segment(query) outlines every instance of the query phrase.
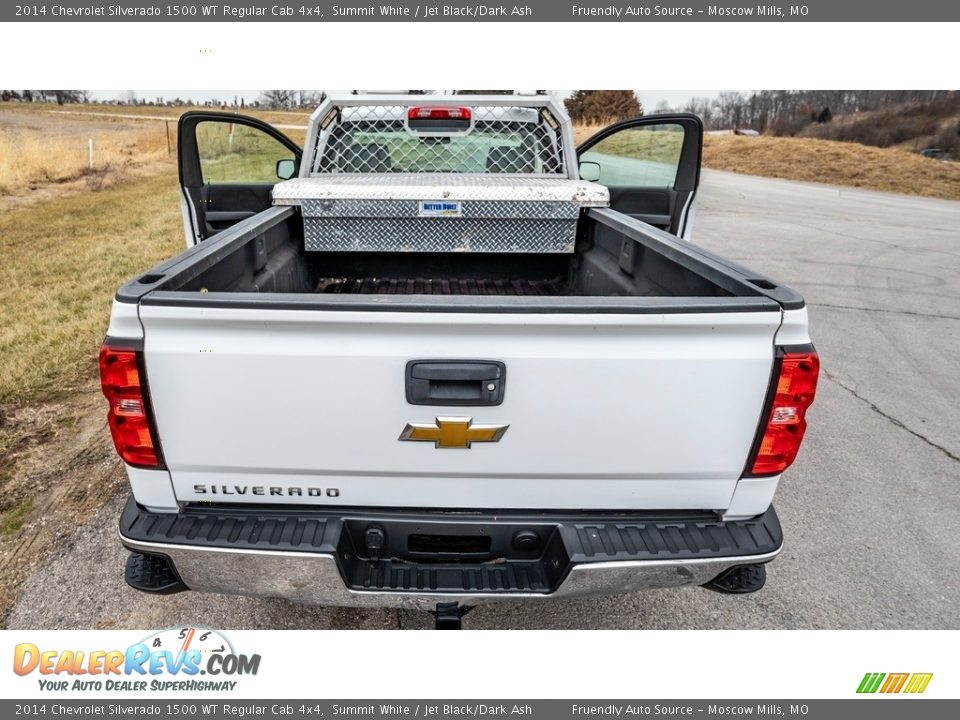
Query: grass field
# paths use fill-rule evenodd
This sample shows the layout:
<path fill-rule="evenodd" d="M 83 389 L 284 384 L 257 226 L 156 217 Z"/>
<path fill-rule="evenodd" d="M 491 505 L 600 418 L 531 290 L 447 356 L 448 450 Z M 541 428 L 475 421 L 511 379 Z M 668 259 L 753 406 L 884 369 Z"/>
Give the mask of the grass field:
<path fill-rule="evenodd" d="M 196 106 L 171 107 L 161 106 L 85 104 L 72 104 L 59 107 L 48 105 L 10 102 L 0 105 L 4 111 L 17 112 L 27 115 L 35 115 L 39 113 L 52 113 L 64 119 L 78 119 L 82 122 L 88 122 L 90 118 L 99 118 L 123 124 L 128 120 L 136 121 L 157 118 L 176 120 L 183 113 L 191 110 L 218 111 L 219 108 Z M 280 111 L 245 108 L 240 110 L 232 109 L 224 110 L 251 116 L 277 125 L 290 124 L 305 125 L 310 113 L 305 111 Z"/>
<path fill-rule="evenodd" d="M 118 179 L 133 166 L 154 162 L 167 157 L 169 153 L 166 135 L 162 125 L 158 128 L 148 129 L 120 134 L 99 132 L 87 138 L 74 135 L 52 136 L 48 133 L 36 130 L 25 130 L 6 136 L 0 135 L 0 195 L 8 195 L 44 184 L 59 184 L 82 178 L 88 178 L 88 187 L 95 189 Z M 90 140 L 93 140 L 93 163 L 90 162 Z"/>
<path fill-rule="evenodd" d="M 728 135 L 707 135 L 704 144 L 704 166 L 711 168 L 761 176 L 824 183 L 897 193 L 935 197 L 956 200 L 960 199 L 960 163 L 937 161 L 900 148 L 879 148 L 852 143 L 805 138 L 751 137 Z"/>
<path fill-rule="evenodd" d="M 42 395 L 63 390 L 94 373 L 96 349 L 106 330 L 111 299 L 120 283 L 184 248 L 175 172 L 171 165 L 167 171 L 135 180 L 98 193 L 80 193 L 0 213 L 0 299 L 0 404 L 22 404 Z"/>

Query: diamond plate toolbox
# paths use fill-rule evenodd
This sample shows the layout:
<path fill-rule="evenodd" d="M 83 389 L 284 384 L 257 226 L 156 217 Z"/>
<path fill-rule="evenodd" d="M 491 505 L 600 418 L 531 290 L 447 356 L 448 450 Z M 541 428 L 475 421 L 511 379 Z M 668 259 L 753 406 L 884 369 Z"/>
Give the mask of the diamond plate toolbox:
<path fill-rule="evenodd" d="M 574 249 L 577 222 L 582 208 L 608 205 L 607 188 L 589 183 L 564 179 L 481 176 L 385 175 L 316 177 L 287 181 L 274 187 L 274 204 L 300 205 L 303 217 L 306 251 L 355 251 L 569 253 Z"/>

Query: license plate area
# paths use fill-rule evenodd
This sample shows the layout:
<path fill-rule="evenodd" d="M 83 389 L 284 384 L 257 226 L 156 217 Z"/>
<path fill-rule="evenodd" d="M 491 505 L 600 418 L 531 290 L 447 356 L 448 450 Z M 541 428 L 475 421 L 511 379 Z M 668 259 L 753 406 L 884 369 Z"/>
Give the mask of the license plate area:
<path fill-rule="evenodd" d="M 554 540 L 559 541 L 556 524 L 535 522 L 498 522 L 446 521 L 379 519 L 346 519 L 339 546 L 364 561 L 391 558 L 400 561 L 423 562 L 475 562 L 479 563 L 515 560 L 531 561 L 544 557 Z"/>
<path fill-rule="evenodd" d="M 491 537 L 484 535 L 457 535 L 423 534 L 416 533 L 407 536 L 408 553 L 413 556 L 439 556 L 444 557 L 455 556 L 459 557 L 480 556 L 489 556 L 492 544 Z"/>
<path fill-rule="evenodd" d="M 346 584 L 354 590 L 409 592 L 416 591 L 445 592 L 548 593 L 555 590 L 569 570 L 570 560 L 556 524 L 531 522 L 506 523 L 409 521 L 388 519 L 346 519 L 341 533 L 337 556 Z"/>

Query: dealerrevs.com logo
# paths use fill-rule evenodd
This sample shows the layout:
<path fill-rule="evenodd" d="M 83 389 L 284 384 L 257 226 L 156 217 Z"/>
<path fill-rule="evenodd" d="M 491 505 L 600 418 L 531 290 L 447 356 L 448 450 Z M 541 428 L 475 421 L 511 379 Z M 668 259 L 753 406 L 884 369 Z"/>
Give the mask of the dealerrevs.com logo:
<path fill-rule="evenodd" d="M 165 629 L 121 650 L 45 649 L 30 643 L 21 643 L 15 647 L 13 669 L 18 676 L 30 676 L 36 674 L 40 689 L 48 691 L 113 691 L 117 692 L 170 691 L 233 691 L 238 683 L 235 677 L 257 675 L 261 660 L 260 654 L 247 655 L 235 652 L 230 642 L 220 632 L 202 628 L 189 627 Z"/>

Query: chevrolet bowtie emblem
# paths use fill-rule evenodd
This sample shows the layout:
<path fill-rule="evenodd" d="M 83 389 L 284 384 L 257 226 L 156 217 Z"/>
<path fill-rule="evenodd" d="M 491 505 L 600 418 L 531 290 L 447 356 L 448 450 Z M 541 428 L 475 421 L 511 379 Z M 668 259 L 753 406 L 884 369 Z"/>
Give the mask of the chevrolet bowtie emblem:
<path fill-rule="evenodd" d="M 471 417 L 437 417 L 434 424 L 424 424 L 408 423 L 398 439 L 402 441 L 421 441 L 434 442 L 436 448 L 452 448 L 469 449 L 473 442 L 498 442 L 509 426 L 488 424 L 480 425 L 473 425 Z"/>

